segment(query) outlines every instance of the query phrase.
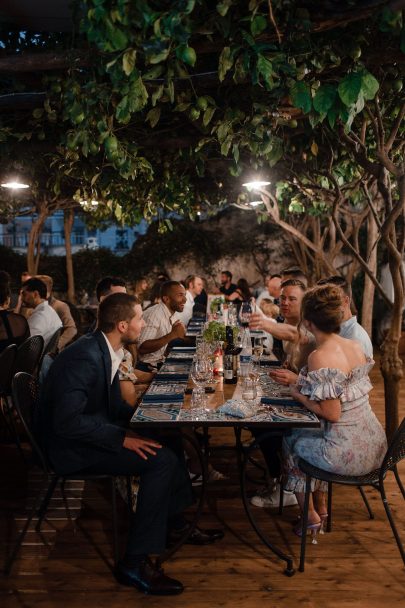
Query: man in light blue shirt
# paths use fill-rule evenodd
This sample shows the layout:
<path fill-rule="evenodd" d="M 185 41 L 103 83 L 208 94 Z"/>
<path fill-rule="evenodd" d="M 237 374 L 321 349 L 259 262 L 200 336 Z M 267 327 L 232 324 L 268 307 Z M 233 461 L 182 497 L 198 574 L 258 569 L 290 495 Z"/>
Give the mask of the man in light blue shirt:
<path fill-rule="evenodd" d="M 333 284 L 341 288 L 343 293 L 343 319 L 341 324 L 340 335 L 345 338 L 358 341 L 362 347 L 365 356 L 369 358 L 373 358 L 373 347 L 369 336 L 365 329 L 358 323 L 356 316 L 352 314 L 351 307 L 352 293 L 350 284 L 342 277 L 338 275 L 319 280 L 317 285 L 329 284 Z"/>

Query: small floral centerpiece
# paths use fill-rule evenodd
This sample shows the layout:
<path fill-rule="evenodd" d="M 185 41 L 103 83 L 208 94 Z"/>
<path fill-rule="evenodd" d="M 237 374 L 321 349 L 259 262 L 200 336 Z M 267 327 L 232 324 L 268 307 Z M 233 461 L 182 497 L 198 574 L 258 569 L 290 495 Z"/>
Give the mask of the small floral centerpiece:
<path fill-rule="evenodd" d="M 218 296 L 214 298 L 213 298 L 210 304 L 210 312 L 213 314 L 217 312 L 220 305 L 225 303 L 225 299 L 224 296 Z"/>
<path fill-rule="evenodd" d="M 226 328 L 225 324 L 218 321 L 213 320 L 208 323 L 204 330 L 203 335 L 203 339 L 207 342 L 226 342 Z M 239 331 L 238 327 L 233 327 L 233 336 L 235 342 Z"/>

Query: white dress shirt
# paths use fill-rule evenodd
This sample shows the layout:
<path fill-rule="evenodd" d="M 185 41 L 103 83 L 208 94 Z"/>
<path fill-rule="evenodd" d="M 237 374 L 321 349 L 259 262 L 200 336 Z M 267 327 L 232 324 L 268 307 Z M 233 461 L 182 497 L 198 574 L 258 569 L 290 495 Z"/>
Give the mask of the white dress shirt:
<path fill-rule="evenodd" d="M 27 320 L 30 330 L 30 336 L 41 335 L 44 339 L 44 345 L 46 346 L 53 335 L 58 329 L 62 327 L 62 322 L 59 316 L 46 300 L 37 305 L 30 316 Z"/>
<path fill-rule="evenodd" d="M 124 351 L 122 347 L 115 352 L 113 348 L 107 337 L 103 332 L 101 332 L 107 344 L 107 345 L 111 359 L 111 378 L 110 383 L 112 384 L 115 375 L 119 367 L 124 356 Z"/>
<path fill-rule="evenodd" d="M 194 305 L 194 298 L 188 289 L 186 292 L 186 302 L 182 312 L 177 312 L 176 317 L 187 327 L 188 323 L 192 317 Z"/>
<path fill-rule="evenodd" d="M 364 328 L 357 322 L 357 316 L 353 316 L 341 324 L 340 329 L 339 335 L 345 338 L 358 341 L 360 344 L 366 357 L 373 359 L 373 348 L 372 343 L 368 334 Z"/>
<path fill-rule="evenodd" d="M 142 331 L 138 340 L 138 347 L 144 342 L 148 340 L 154 340 L 163 337 L 171 332 L 173 323 L 177 320 L 177 315 L 172 313 L 164 303 L 160 302 L 144 311 L 143 318 L 146 324 Z M 139 359 L 144 362 L 155 366 L 164 359 L 164 354 L 167 346 L 165 345 L 155 352 L 139 355 Z"/>

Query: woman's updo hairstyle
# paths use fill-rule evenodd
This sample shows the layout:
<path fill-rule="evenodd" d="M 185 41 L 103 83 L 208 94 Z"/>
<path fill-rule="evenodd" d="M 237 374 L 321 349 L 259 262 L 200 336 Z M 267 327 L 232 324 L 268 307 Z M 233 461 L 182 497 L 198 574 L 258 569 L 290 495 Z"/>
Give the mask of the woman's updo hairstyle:
<path fill-rule="evenodd" d="M 343 315 L 342 291 L 339 287 L 329 284 L 317 286 L 307 291 L 304 296 L 302 302 L 302 318 L 313 323 L 320 331 L 327 333 L 339 333 Z"/>

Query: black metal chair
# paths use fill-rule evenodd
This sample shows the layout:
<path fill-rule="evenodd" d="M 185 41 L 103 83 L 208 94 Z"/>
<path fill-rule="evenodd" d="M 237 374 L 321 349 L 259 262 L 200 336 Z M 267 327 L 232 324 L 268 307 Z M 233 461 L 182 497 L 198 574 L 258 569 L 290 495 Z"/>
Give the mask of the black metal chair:
<path fill-rule="evenodd" d="M 405 565 L 405 552 L 388 503 L 384 483 L 388 471 L 392 471 L 405 501 L 405 491 L 398 473 L 397 463 L 405 458 L 405 418 L 404 418 L 392 439 L 380 468 L 364 475 L 356 476 L 350 476 L 340 475 L 322 470 L 300 458 L 299 467 L 306 475 L 306 484 L 304 510 L 302 521 L 303 531 L 307 529 L 310 491 L 312 478 L 328 483 L 328 531 L 331 531 L 332 499 L 332 483 L 344 485 L 357 486 L 361 491 L 371 518 L 374 518 L 362 488 L 364 486 L 371 486 L 379 491 L 386 513 L 402 559 Z M 306 544 L 306 535 L 304 532 L 301 539 L 301 549 L 299 571 L 304 572 Z"/>
<path fill-rule="evenodd" d="M 11 394 L 11 383 L 13 375 L 15 365 L 15 361 L 17 354 L 17 347 L 14 343 L 3 350 L 0 354 L 0 398 Z"/>
<path fill-rule="evenodd" d="M 4 432 L 7 439 L 14 434 L 14 429 L 9 418 L 9 405 L 8 400 L 11 394 L 11 385 L 13 374 L 15 361 L 17 353 L 17 346 L 13 344 L 4 349 L 0 354 L 0 407 L 2 415 L 2 419 L 4 426 L 2 429 L 2 437 Z"/>
<path fill-rule="evenodd" d="M 69 475 L 61 476 L 54 472 L 34 435 L 34 424 L 35 412 L 39 402 L 39 384 L 33 376 L 23 372 L 15 374 L 12 385 L 12 396 L 15 409 L 20 419 L 30 443 L 35 464 L 39 465 L 44 474 L 44 484 L 41 490 L 37 495 L 34 504 L 6 562 L 4 572 L 8 575 L 33 518 L 37 513 L 38 519 L 34 530 L 39 532 L 49 504 L 57 484 L 61 483 L 62 494 L 64 497 L 64 484 L 66 480 L 109 480 L 111 488 L 112 508 L 114 564 L 117 565 L 118 559 L 118 532 L 116 502 L 115 476 L 107 475 Z M 128 503 L 132 500 L 127 479 Z M 66 499 L 65 502 L 66 510 L 69 518 L 69 513 Z"/>
<path fill-rule="evenodd" d="M 38 363 L 38 375 L 40 373 L 43 363 L 45 356 L 50 355 L 53 359 L 58 353 L 58 345 L 60 337 L 62 333 L 63 328 L 61 327 L 53 334 L 46 345 L 43 349 L 41 356 Z"/>
<path fill-rule="evenodd" d="M 30 374 L 35 374 L 38 368 L 38 364 L 44 348 L 44 338 L 40 335 L 30 336 L 18 349 L 14 369 L 14 374 L 18 372 L 24 372 Z"/>

